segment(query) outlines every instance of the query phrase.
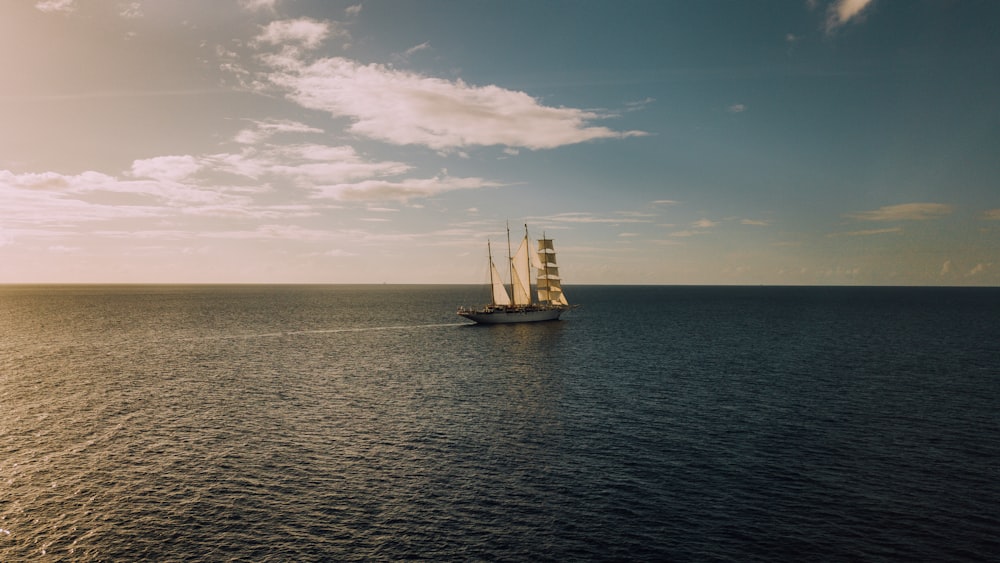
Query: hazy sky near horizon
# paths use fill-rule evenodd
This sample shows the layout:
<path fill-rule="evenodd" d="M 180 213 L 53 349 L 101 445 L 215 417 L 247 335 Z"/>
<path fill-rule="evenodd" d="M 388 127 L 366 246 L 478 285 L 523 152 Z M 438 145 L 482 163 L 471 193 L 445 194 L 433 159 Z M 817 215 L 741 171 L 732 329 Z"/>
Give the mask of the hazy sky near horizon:
<path fill-rule="evenodd" d="M 291 0 L 148 1 L 29 0 L 0 3 L 0 282 L 478 283 L 486 280 L 486 237 L 504 246 L 504 225 L 554 237 L 565 283 L 1000 285 L 1000 3 L 990 0 L 595 1 L 447 0 L 347 2 Z"/>

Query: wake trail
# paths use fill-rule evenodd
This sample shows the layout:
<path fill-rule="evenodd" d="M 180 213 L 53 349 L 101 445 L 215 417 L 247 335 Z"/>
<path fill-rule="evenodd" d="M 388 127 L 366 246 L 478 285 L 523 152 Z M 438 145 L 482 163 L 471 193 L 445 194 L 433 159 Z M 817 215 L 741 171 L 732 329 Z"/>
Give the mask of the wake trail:
<path fill-rule="evenodd" d="M 216 339 L 243 339 L 266 338 L 279 338 L 300 335 L 351 333 L 418 329 L 447 327 L 468 326 L 469 323 L 458 322 L 454 323 L 444 323 L 428 324 L 363 327 L 320 329 L 298 330 L 292 330 L 253 334 L 246 334 L 213 336 L 203 337 L 207 340 Z"/>

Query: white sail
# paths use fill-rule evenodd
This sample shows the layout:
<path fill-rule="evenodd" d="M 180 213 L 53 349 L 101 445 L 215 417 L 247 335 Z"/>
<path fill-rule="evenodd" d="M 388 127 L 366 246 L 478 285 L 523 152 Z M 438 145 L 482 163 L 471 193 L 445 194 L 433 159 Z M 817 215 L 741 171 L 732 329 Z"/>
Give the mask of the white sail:
<path fill-rule="evenodd" d="M 538 253 L 529 253 L 531 260 L 531 266 L 537 270 L 541 270 L 545 266 Z"/>
<path fill-rule="evenodd" d="M 513 301 L 516 306 L 527 305 L 531 304 L 530 285 L 530 272 L 528 242 L 526 235 L 512 259 L 512 285 Z"/>
<path fill-rule="evenodd" d="M 555 296 L 550 300 L 554 303 L 559 305 L 568 306 L 568 302 L 565 296 L 562 292 L 560 287 L 558 293 L 559 294 Z"/>
<path fill-rule="evenodd" d="M 491 270 L 492 296 L 493 304 L 496 305 L 509 306 L 511 303 L 507 290 L 494 264 L 491 259 L 490 266 Z"/>
<path fill-rule="evenodd" d="M 569 306 L 561 287 L 561 281 L 556 263 L 556 257 L 552 240 L 544 238 L 538 241 L 538 250 L 537 255 L 538 261 L 541 265 L 538 270 L 537 283 L 538 298 L 540 302 L 558 305 Z"/>

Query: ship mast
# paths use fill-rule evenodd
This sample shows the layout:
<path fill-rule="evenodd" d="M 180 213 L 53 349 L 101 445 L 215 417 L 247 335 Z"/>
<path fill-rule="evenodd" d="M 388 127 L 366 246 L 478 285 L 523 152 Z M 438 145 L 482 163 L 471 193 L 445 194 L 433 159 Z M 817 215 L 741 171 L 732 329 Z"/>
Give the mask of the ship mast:
<path fill-rule="evenodd" d="M 526 247 L 525 263 L 523 266 L 528 273 L 527 280 L 528 287 L 525 288 L 528 298 L 528 305 L 532 305 L 533 300 L 532 296 L 530 275 L 531 265 L 531 261 L 530 257 L 532 252 L 528 230 L 527 224 L 524 224 L 525 232 L 524 243 Z"/>
<path fill-rule="evenodd" d="M 546 300 L 548 305 L 551 305 L 551 299 L 547 292 L 548 286 L 548 259 L 542 261 L 542 271 L 540 277 L 544 276 L 546 287 Z M 541 245 L 543 245 L 546 238 L 546 234 L 543 229 L 543 236 L 541 240 Z M 536 287 L 541 288 L 543 282 L 537 282 Z M 541 303 L 542 299 L 541 290 L 539 289 L 539 300 Z"/>
<path fill-rule="evenodd" d="M 494 293 L 492 289 L 495 285 L 495 281 L 493 276 L 495 269 L 493 265 L 491 248 L 491 244 L 488 239 L 488 253 L 489 261 L 491 292 L 491 305 L 496 306 L 496 299 Z"/>
<path fill-rule="evenodd" d="M 510 235 L 509 220 L 506 225 L 507 229 L 508 263 L 509 271 L 509 276 L 511 288 L 511 295 L 513 295 L 515 291 L 514 273 L 513 266 L 513 256 L 511 252 Z"/>

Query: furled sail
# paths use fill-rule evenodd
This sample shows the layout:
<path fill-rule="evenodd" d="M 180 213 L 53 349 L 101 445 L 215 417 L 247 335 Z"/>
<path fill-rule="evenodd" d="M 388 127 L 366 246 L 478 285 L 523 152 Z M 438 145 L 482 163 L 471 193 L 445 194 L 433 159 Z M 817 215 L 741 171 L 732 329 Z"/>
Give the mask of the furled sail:
<path fill-rule="evenodd" d="M 519 306 L 531 304 L 530 283 L 529 249 L 527 236 L 525 236 L 520 245 L 512 260 L 512 286 L 513 300 L 514 304 Z"/>

